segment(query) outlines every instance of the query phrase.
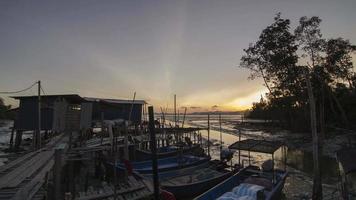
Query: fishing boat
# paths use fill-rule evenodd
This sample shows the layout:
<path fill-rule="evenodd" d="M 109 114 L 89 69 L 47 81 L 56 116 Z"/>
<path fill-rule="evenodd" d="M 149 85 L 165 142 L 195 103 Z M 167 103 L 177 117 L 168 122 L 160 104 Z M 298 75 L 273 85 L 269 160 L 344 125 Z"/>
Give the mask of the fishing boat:
<path fill-rule="evenodd" d="M 251 151 L 255 152 L 271 154 L 273 158 L 261 166 L 262 168 L 250 164 L 250 157 L 249 160 L 249 165 L 243 168 L 232 176 L 204 193 L 195 198 L 195 200 L 211 200 L 215 199 L 224 200 L 248 200 L 261 199 L 265 200 L 280 199 L 281 192 L 284 186 L 285 180 L 287 176 L 287 171 L 283 170 L 274 169 L 274 152 L 278 150 L 282 146 L 280 143 L 276 142 L 261 140 L 263 141 L 250 139 L 246 140 L 240 141 L 229 146 L 230 149 L 235 149 L 239 150 L 239 158 L 241 150 L 246 150 L 250 153 Z"/>
<path fill-rule="evenodd" d="M 178 199 L 186 199 L 194 197 L 204 192 L 219 183 L 231 176 L 234 173 L 230 170 L 227 170 L 225 164 L 217 161 L 211 161 L 199 165 L 182 169 L 170 171 L 159 173 L 159 177 L 160 185 L 162 189 L 172 193 Z M 147 178 L 152 178 L 151 174 L 144 176 Z"/>
<path fill-rule="evenodd" d="M 158 167 L 158 171 L 161 172 L 178 169 L 184 168 L 201 164 L 209 161 L 210 157 L 205 156 L 201 157 L 189 155 L 183 155 L 181 156 L 177 156 L 159 159 L 157 161 Z M 131 164 L 133 170 L 141 174 L 152 174 L 152 162 L 150 159 L 149 161 L 133 162 Z M 116 165 L 119 170 L 126 170 L 125 164 L 120 162 Z"/>
<path fill-rule="evenodd" d="M 156 150 L 158 150 L 157 154 L 157 158 L 165 158 L 175 156 L 181 153 L 185 154 L 196 151 L 196 150 L 200 149 L 200 145 L 196 145 L 179 147 L 174 145 L 171 146 L 161 147 Z M 138 161 L 142 161 L 149 160 L 152 158 L 152 154 L 150 151 L 144 150 L 136 149 L 136 160 Z"/>

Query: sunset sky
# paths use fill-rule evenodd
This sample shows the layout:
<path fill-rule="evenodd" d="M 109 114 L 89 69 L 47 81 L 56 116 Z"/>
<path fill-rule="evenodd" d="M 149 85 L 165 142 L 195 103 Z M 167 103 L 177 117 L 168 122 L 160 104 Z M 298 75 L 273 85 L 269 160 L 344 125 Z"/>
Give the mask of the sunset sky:
<path fill-rule="evenodd" d="M 189 112 L 213 110 L 238 110 L 248 108 L 253 101 L 258 101 L 261 95 L 266 92 L 261 80 L 248 80 L 249 72 L 238 67 L 243 51 L 250 43 L 256 41 L 263 28 L 273 22 L 274 15 L 278 12 L 282 12 L 282 17 L 291 19 L 294 28 L 301 16 L 320 16 L 323 21 L 321 26 L 324 38 L 341 37 L 349 39 L 351 43 L 356 44 L 356 0 L 307 0 L 303 1 L 291 0 L 186 0 L 164 0 L 160 1 L 148 0 L 137 1 L 133 0 L 70 0 L 66 1 L 38 0 L 29 1 L 5 0 L 0 2 L 0 91 L 18 90 L 27 87 L 37 80 L 41 80 L 46 94 L 69 94 L 76 93 L 82 96 L 131 99 L 136 90 L 138 99 L 143 99 L 156 107 L 173 107 L 173 94 L 176 94 L 179 107 L 189 107 Z M 37 93 L 34 88 L 19 95 L 33 95 Z M 16 106 L 16 101 L 1 95 L 7 102 Z"/>

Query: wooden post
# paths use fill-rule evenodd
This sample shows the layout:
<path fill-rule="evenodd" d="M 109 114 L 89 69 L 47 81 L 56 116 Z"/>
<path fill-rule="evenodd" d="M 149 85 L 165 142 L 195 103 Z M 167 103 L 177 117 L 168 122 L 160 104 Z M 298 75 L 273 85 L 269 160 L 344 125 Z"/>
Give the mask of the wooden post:
<path fill-rule="evenodd" d="M 125 121 L 124 134 L 125 134 L 124 139 L 124 158 L 127 160 L 129 160 L 129 155 L 128 140 L 128 121 Z"/>
<path fill-rule="evenodd" d="M 184 128 L 184 124 L 186 115 L 187 107 L 185 107 L 184 115 L 183 115 L 182 128 Z"/>
<path fill-rule="evenodd" d="M 219 123 L 220 137 L 220 154 L 222 150 L 222 133 L 221 118 L 221 113 L 219 113 Z"/>
<path fill-rule="evenodd" d="M 273 176 L 272 183 L 275 183 L 275 176 L 274 163 L 275 163 L 274 160 L 274 151 L 272 154 L 272 166 Z"/>
<path fill-rule="evenodd" d="M 23 133 L 22 130 L 16 130 L 15 145 L 15 149 L 18 149 L 20 146 L 22 142 L 22 137 Z"/>
<path fill-rule="evenodd" d="M 250 166 L 251 164 L 251 158 L 250 151 L 248 151 L 248 160 Z"/>
<path fill-rule="evenodd" d="M 311 126 L 313 145 L 313 174 L 314 172 L 313 179 L 313 191 L 312 198 L 313 200 L 317 200 L 322 199 L 322 190 L 321 177 L 319 161 L 319 145 L 317 129 L 316 116 L 316 112 L 315 101 L 312 87 L 309 76 L 309 72 L 307 71 L 306 70 L 305 75 L 307 88 L 309 100 L 310 110 L 310 114 Z"/>
<path fill-rule="evenodd" d="M 285 146 L 283 146 L 284 154 L 284 171 L 288 170 L 287 169 L 287 147 Z"/>
<path fill-rule="evenodd" d="M 210 156 L 210 114 L 208 114 L 208 142 L 207 146 L 208 150 L 208 156 Z"/>
<path fill-rule="evenodd" d="M 10 141 L 9 149 L 12 150 L 13 150 L 13 146 L 14 134 L 15 129 L 16 128 L 12 127 Z"/>
<path fill-rule="evenodd" d="M 103 142 L 104 132 L 104 112 L 101 112 L 101 146 Z"/>
<path fill-rule="evenodd" d="M 134 94 L 131 106 L 130 112 L 128 118 L 129 123 L 131 120 L 132 113 L 134 105 L 136 94 L 136 92 L 134 92 Z"/>
<path fill-rule="evenodd" d="M 152 168 L 154 184 L 154 194 L 155 200 L 159 200 L 159 186 L 158 171 L 157 156 L 156 137 L 155 133 L 154 116 L 153 106 L 149 106 L 148 109 L 149 117 L 149 121 L 150 139 L 150 146 L 152 157 Z"/>
<path fill-rule="evenodd" d="M 241 137 L 241 131 L 240 128 L 238 134 L 239 132 L 239 141 L 238 150 L 239 148 L 238 155 L 239 153 L 238 158 L 238 163 L 240 168 L 241 164 L 241 151 L 240 147 Z"/>
<path fill-rule="evenodd" d="M 177 123 L 176 112 L 176 95 L 174 95 L 174 126 L 175 128 Z"/>

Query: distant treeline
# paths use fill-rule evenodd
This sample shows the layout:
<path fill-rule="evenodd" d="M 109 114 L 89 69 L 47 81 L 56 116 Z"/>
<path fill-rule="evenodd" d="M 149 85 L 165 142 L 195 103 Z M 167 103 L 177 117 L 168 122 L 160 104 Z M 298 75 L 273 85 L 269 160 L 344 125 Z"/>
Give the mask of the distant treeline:
<path fill-rule="evenodd" d="M 225 115 L 243 115 L 245 111 L 214 111 L 210 112 L 194 112 L 189 114 L 192 115 L 209 115 L 207 114 L 214 115 L 220 115 L 218 114 Z"/>
<path fill-rule="evenodd" d="M 15 117 L 15 116 L 14 112 L 11 112 L 11 105 L 5 105 L 3 100 L 4 99 L 0 98 L 0 119 L 14 119 Z"/>
<path fill-rule="evenodd" d="M 311 81 L 316 107 L 318 130 L 331 126 L 340 127 L 347 129 L 356 129 L 356 75 L 353 69 L 352 54 L 355 53 L 356 47 L 347 40 L 340 37 L 326 39 L 322 37 L 320 27 L 321 19 L 318 17 L 304 17 L 300 18 L 298 26 L 292 31 L 290 25 L 290 19 L 282 19 L 279 12 L 274 19 L 274 22 L 263 30 L 256 43 L 252 44 L 246 49 L 244 49 L 245 54 L 241 59 L 240 67 L 249 69 L 251 72 L 251 80 L 257 77 L 263 79 L 265 85 L 269 91 L 264 98 L 254 104 L 247 117 L 270 120 L 279 123 L 280 125 L 293 131 L 305 131 L 310 130 L 310 118 L 309 99 L 306 82 L 307 78 Z"/>
<path fill-rule="evenodd" d="M 186 115 L 209 115 L 207 114 L 214 115 L 220 115 L 218 114 L 225 115 L 242 115 L 247 111 L 201 111 L 203 112 L 198 112 L 186 113 Z M 174 115 L 174 113 L 165 113 L 165 115 Z M 185 114 L 183 113 L 178 114 L 181 116 L 182 116 Z M 156 113 L 156 115 L 160 115 L 162 113 Z"/>

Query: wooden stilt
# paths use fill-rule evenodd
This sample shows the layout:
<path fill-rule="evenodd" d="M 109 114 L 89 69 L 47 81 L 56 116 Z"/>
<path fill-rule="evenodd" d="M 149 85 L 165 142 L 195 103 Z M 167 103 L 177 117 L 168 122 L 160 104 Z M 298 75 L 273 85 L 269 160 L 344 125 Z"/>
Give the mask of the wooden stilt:
<path fill-rule="evenodd" d="M 156 139 L 154 121 L 154 114 L 153 107 L 151 106 L 148 107 L 149 116 L 149 120 L 150 138 L 151 144 L 150 144 L 152 156 L 152 168 L 153 172 L 154 188 L 154 194 L 155 200 L 159 200 L 159 184 L 158 173 L 157 154 Z"/>

